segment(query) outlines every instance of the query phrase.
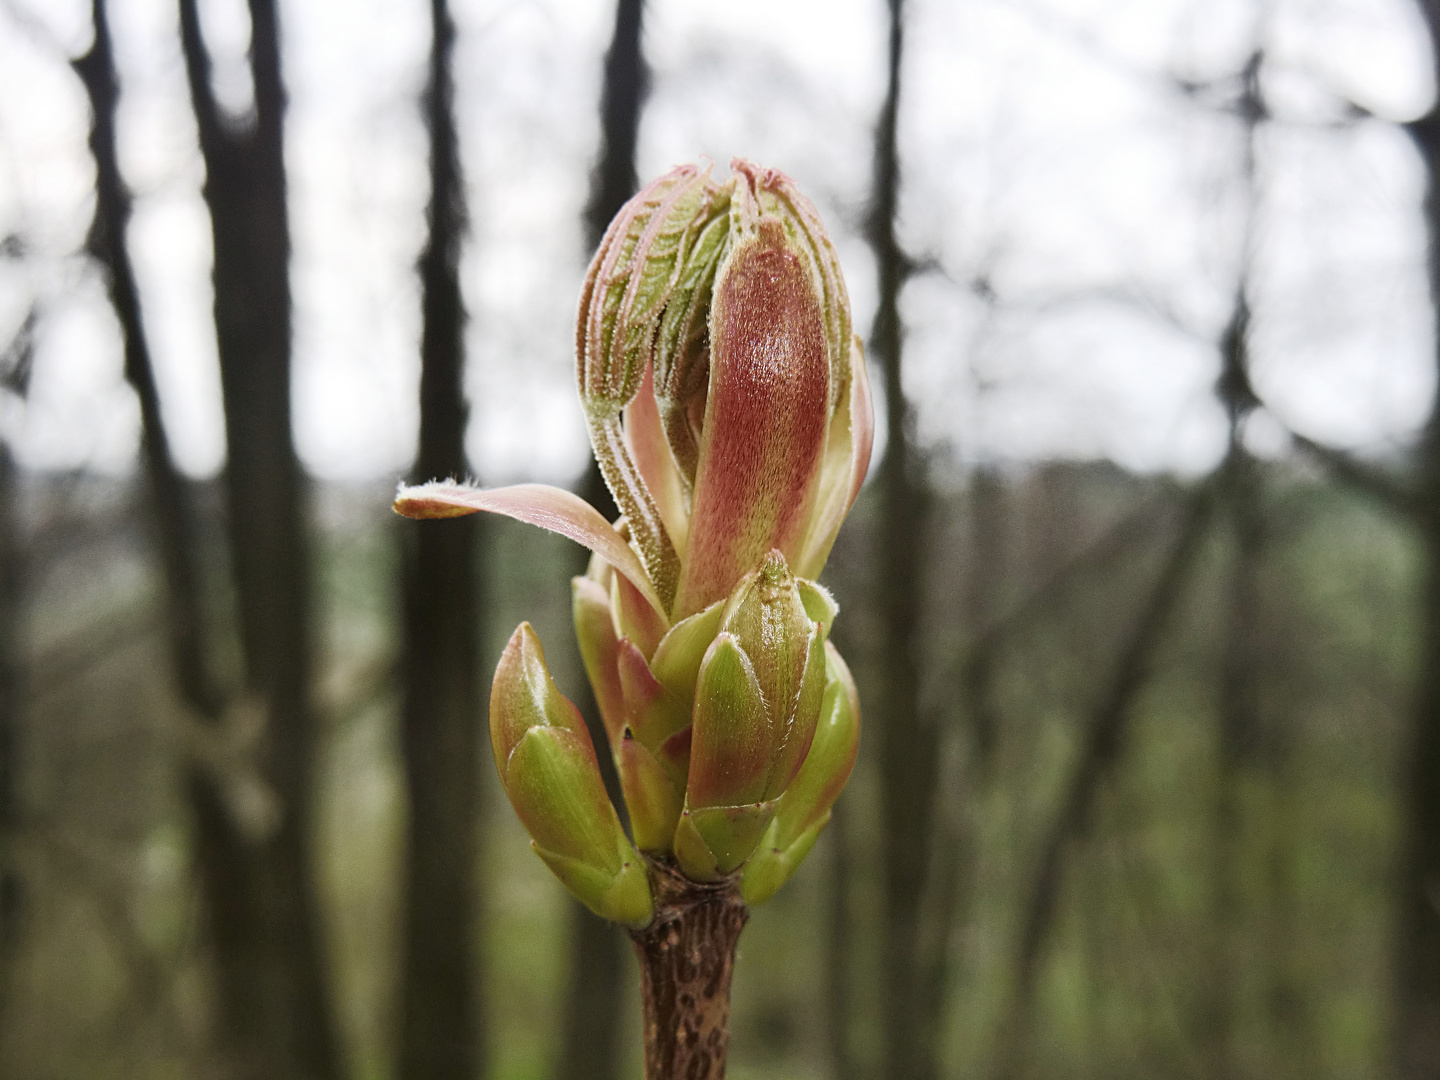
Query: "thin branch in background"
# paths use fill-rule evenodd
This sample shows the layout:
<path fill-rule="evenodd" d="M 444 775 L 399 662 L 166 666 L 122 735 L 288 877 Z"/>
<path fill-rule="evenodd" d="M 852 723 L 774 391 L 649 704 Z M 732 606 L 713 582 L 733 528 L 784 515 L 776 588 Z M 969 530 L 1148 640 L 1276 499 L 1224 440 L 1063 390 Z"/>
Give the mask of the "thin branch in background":
<path fill-rule="evenodd" d="M 1087 832 L 1098 790 L 1120 756 L 1136 700 L 1151 671 L 1156 653 L 1163 641 L 1165 625 L 1180 597 L 1188 572 L 1199 551 L 1214 500 L 1213 479 L 1194 489 L 1176 540 L 1136 622 L 1126 640 L 1108 686 L 1088 718 L 1081 747 L 1061 801 L 1042 842 L 1036 871 L 1026 904 L 1015 966 L 1015 985 L 1000 1033 L 995 1076 L 1007 1080 L 1020 1075 L 1029 1030 L 1036 980 L 1060 900 L 1068 851 L 1075 839 Z"/>
<path fill-rule="evenodd" d="M 480 697 L 476 651 L 486 599 L 477 561 L 483 528 L 477 518 L 461 518 L 424 528 L 402 527 L 404 656 L 401 744 L 407 782 L 408 802 L 398 1071 L 401 1080 L 468 1080 L 484 1070 L 485 1048 L 478 941 L 475 865 L 480 827 L 477 762 Z M 466 474 L 465 441 L 468 413 L 463 390 L 465 314 L 458 270 L 467 223 L 455 122 L 453 60 L 456 32 L 446 0 L 431 0 L 432 38 L 423 113 L 430 140 L 430 200 L 427 212 L 428 236 L 418 262 L 422 308 L 419 447 L 412 475 L 414 482 Z"/>

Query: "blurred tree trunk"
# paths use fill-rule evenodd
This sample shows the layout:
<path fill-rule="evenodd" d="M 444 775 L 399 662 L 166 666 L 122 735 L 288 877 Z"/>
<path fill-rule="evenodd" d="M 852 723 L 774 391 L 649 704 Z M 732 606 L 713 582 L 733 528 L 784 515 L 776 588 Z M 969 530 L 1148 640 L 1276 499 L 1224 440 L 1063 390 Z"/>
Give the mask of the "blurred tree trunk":
<path fill-rule="evenodd" d="M 834 804 L 831 821 L 822 835 L 821 845 L 828 847 L 830 860 L 825 888 L 828 924 L 824 950 L 824 971 L 826 983 L 823 995 L 824 1023 L 823 1032 L 833 1080 L 859 1080 L 866 1075 L 854 1045 L 857 951 L 854 933 L 857 918 L 852 910 L 857 844 L 852 808 L 848 799 L 842 798 Z M 844 656 L 855 657 L 858 651 L 852 622 L 837 619 L 830 638 Z"/>
<path fill-rule="evenodd" d="M 571 972 L 565 998 L 561 1053 L 556 1068 L 556 1080 L 616 1080 L 619 1074 L 626 943 L 618 928 L 571 902 Z M 617 0 L 612 38 L 605 59 L 600 105 L 601 141 L 583 217 L 587 258 L 598 246 L 608 224 L 638 187 L 635 159 L 640 114 L 649 88 L 649 73 L 642 49 L 644 0 Z M 579 494 L 612 521 L 619 514 L 593 458 L 581 480 Z M 609 745 L 589 683 L 584 680 L 575 699 L 598 750 Z M 611 754 L 597 753 L 606 789 L 624 820 L 624 804 Z M 574 572 L 583 574 L 589 557 L 582 553 L 577 559 Z"/>
<path fill-rule="evenodd" d="M 225 701 L 209 667 L 207 630 L 198 563 L 195 513 L 189 491 L 171 458 L 142 318 L 137 285 L 125 242 L 132 200 L 118 169 L 114 121 L 118 91 L 105 4 L 92 0 L 94 35 L 91 49 L 74 64 L 93 107 L 90 148 L 96 164 L 96 210 L 88 240 L 89 251 L 106 272 L 108 292 L 122 331 L 125 375 L 137 396 L 142 420 L 141 450 L 153 510 L 166 595 L 166 620 L 175 678 L 180 697 L 196 717 L 210 724 L 220 723 Z M 220 988 L 218 1027 L 222 1053 L 242 1077 L 303 1075 L 262 1018 L 265 1005 L 255 956 L 246 954 L 247 945 L 266 932 L 242 906 L 260 885 L 255 855 L 230 811 L 218 776 L 194 761 L 187 767 L 186 786 L 197 834 L 196 851 L 208 928 L 214 940 Z"/>
<path fill-rule="evenodd" d="M 483 1036 L 476 965 L 477 733 L 483 723 L 478 704 L 476 653 L 483 600 L 477 569 L 478 519 L 466 517 L 403 529 L 404 698 L 401 741 L 409 794 L 399 1066 L 401 1080 L 471 1080 L 483 1072 Z M 465 222 L 463 190 L 454 117 L 452 59 L 456 32 L 445 0 L 431 0 L 432 44 L 423 111 L 430 136 L 431 195 L 428 216 L 429 238 L 419 260 L 422 305 L 419 448 L 412 480 L 465 476 L 464 317 L 458 272 Z"/>
<path fill-rule="evenodd" d="M 587 257 L 597 248 L 610 221 L 638 187 L 635 159 L 640 115 L 649 90 L 650 76 L 644 56 L 642 39 L 644 0 L 617 0 L 612 40 L 605 57 L 600 107 L 601 118 L 601 145 L 591 177 L 589 195 L 584 213 Z"/>
<path fill-rule="evenodd" d="M 23 558 L 18 510 L 18 473 L 8 442 L 0 432 L 0 1020 L 4 1015 L 9 1000 L 11 965 L 20 944 L 25 895 L 24 882 L 13 856 L 20 822 L 18 757 L 21 719 L 20 608 Z M 0 358 L 0 378 L 4 383 L 21 382 L 28 367 L 33 313 Z"/>
<path fill-rule="evenodd" d="M 223 116 L 211 90 L 209 58 L 201 35 L 196 0 L 179 0 L 182 50 L 206 173 L 203 191 L 212 224 L 214 313 L 226 423 L 228 518 L 246 684 L 263 701 L 267 712 L 258 765 L 283 808 L 279 825 L 265 835 L 244 838 L 217 806 L 196 816 L 201 873 L 212 899 L 211 917 L 221 994 L 237 1071 L 268 1080 L 335 1080 L 341 1075 L 313 876 L 310 824 L 316 722 L 310 702 L 310 579 L 303 482 L 292 438 L 290 404 L 291 303 L 288 280 L 289 237 L 283 150 L 284 96 L 275 0 L 250 0 L 253 116 Z"/>
<path fill-rule="evenodd" d="M 1254 254 L 1254 215 L 1257 201 L 1256 136 L 1266 115 L 1260 80 L 1265 54 L 1257 47 L 1245 66 L 1235 112 L 1241 128 L 1242 227 L 1239 272 L 1229 318 L 1219 341 L 1221 371 L 1214 389 L 1229 423 L 1229 444 L 1220 482 L 1230 518 L 1234 547 L 1218 710 L 1218 763 L 1213 844 L 1210 976 L 1204 993 L 1201 1034 L 1211 1074 L 1219 1080 L 1236 1080 L 1242 1073 L 1236 1042 L 1236 1021 L 1242 1007 L 1247 971 L 1246 955 L 1248 913 L 1244 902 L 1246 795 L 1256 781 L 1261 720 L 1258 714 L 1258 600 L 1264 524 L 1260 515 L 1257 464 L 1242 443 L 1244 424 L 1259 403 L 1250 381 L 1250 277 Z"/>
<path fill-rule="evenodd" d="M 1253 791 L 1257 777 L 1260 724 L 1257 696 L 1258 592 L 1263 536 L 1256 491 L 1257 465 L 1236 439 L 1232 443 L 1225 482 L 1234 546 L 1218 712 L 1218 769 L 1214 809 L 1212 863 L 1211 968 L 1205 994 L 1202 1037 L 1209 1063 L 1208 1075 L 1220 1080 L 1234 1080 L 1243 1074 L 1235 1039 L 1250 967 L 1246 953 L 1250 921 L 1244 894 L 1246 837 L 1248 829 L 1247 793 Z"/>
<path fill-rule="evenodd" d="M 598 917 L 572 898 L 568 900 L 570 923 L 570 972 L 564 1000 L 560 1053 L 555 1072 L 556 1080 L 619 1080 L 623 1025 L 631 1020 L 623 1014 L 626 942 L 618 926 Z M 608 795 L 625 822 L 625 806 L 612 756 L 606 750 L 609 741 L 588 679 L 581 679 L 572 700 L 581 711 L 597 751 L 597 757 Z M 582 478 L 579 494 L 611 521 L 620 515 L 593 459 Z M 581 555 L 573 569 L 584 574 L 587 556 Z M 576 647 L 574 670 L 582 670 Z"/>
<path fill-rule="evenodd" d="M 118 89 L 105 2 L 92 0 L 93 40 L 90 50 L 73 64 L 88 94 L 93 115 L 89 146 L 96 165 L 96 208 L 87 243 L 91 255 L 104 270 L 109 297 L 122 332 L 125 377 L 137 397 L 141 418 L 141 451 L 165 583 L 167 625 L 174 673 L 183 702 L 201 718 L 213 722 L 220 718 L 224 700 L 208 666 L 208 623 L 204 616 L 198 561 L 195 511 L 188 485 L 175 466 L 170 451 L 142 317 L 138 288 L 125 240 L 133 202 L 119 170 L 115 130 Z"/>
<path fill-rule="evenodd" d="M 827 884 L 828 928 L 824 957 L 826 983 L 824 993 L 825 1026 L 824 1032 L 833 1080 L 860 1080 L 862 1073 L 851 1045 L 854 955 L 850 902 L 853 867 L 853 842 L 848 803 L 842 799 L 833 806 L 831 823 L 826 828 L 831 859 Z"/>
<path fill-rule="evenodd" d="M 873 697 L 881 749 L 885 915 L 882 970 L 883 1077 L 887 1080 L 926 1080 L 935 1073 L 935 1033 L 927 1022 L 934 1013 L 923 999 L 925 983 L 920 930 L 930 860 L 937 762 L 937 732 L 920 712 L 920 650 L 918 630 L 925 549 L 926 501 L 922 469 L 913 441 L 913 417 L 903 389 L 899 295 L 911 267 L 895 236 L 899 181 L 897 130 L 903 39 L 903 0 L 889 0 L 888 84 L 876 127 L 873 189 L 867 233 L 877 261 L 879 297 L 871 339 L 872 354 L 882 368 L 887 427 L 886 450 L 879 471 L 878 591 L 882 641 L 878 657 L 881 684 Z"/>
<path fill-rule="evenodd" d="M 986 636 L 998 626 L 1004 601 L 1009 557 L 1005 483 L 994 467 L 981 466 L 972 473 L 970 499 L 971 549 L 965 606 L 973 643 L 969 655 L 975 659 L 959 680 L 959 693 L 971 728 L 978 785 L 988 785 L 998 740 L 1000 719 L 990 687 L 991 668 L 995 659 L 991 650 L 983 646 Z"/>
<path fill-rule="evenodd" d="M 1293 768 L 1296 730 L 1289 718 L 1278 715 L 1272 717 L 1262 735 L 1262 765 L 1267 779 L 1266 896 L 1268 906 L 1263 934 L 1266 947 L 1266 1010 L 1272 1035 L 1270 1076 L 1280 1080 L 1285 1077 L 1306 1078 L 1320 1075 L 1323 1068 L 1321 1049 L 1313 1028 L 1310 988 L 1301 972 L 1303 918 L 1299 902 L 1305 887 L 1298 879 L 1296 863 L 1303 823 L 1302 801 L 1304 797 Z"/>
<path fill-rule="evenodd" d="M 1438 407 L 1432 414 L 1420 446 L 1417 499 L 1426 569 L 1422 606 L 1424 627 L 1420 659 L 1420 682 L 1408 752 L 1396 949 L 1396 1006 L 1393 1050 L 1395 1074 L 1401 1080 L 1432 1080 L 1440 1075 L 1440 906 L 1434 901 L 1440 890 L 1440 746 L 1440 411 Z M 1440 311 L 1440 106 L 1437 102 L 1427 114 L 1407 126 L 1427 171 L 1428 186 L 1424 207 L 1428 241 L 1428 262 L 1432 303 Z M 1440 0 L 1417 0 L 1429 33 L 1432 61 L 1440 75 Z"/>

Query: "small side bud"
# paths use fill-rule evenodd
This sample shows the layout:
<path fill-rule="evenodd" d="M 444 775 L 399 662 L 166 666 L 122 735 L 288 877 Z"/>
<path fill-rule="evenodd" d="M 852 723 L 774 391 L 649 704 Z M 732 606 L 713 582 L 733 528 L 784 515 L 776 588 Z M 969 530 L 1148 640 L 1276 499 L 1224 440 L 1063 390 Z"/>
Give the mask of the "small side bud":
<path fill-rule="evenodd" d="M 832 806 L 853 770 L 859 743 L 859 720 L 858 697 L 848 669 L 833 644 L 826 643 L 826 667 L 829 678 L 814 739 L 800 771 L 778 801 L 774 817 L 762 842 L 746 864 L 741 893 L 748 904 L 757 905 L 772 896 L 801 863 L 830 819 Z"/>
<path fill-rule="evenodd" d="M 733 635 L 753 666 L 765 705 L 770 770 L 761 799 L 775 798 L 789 784 L 810 746 L 825 684 L 823 624 L 813 618 L 805 605 L 806 592 L 790 571 L 781 552 L 772 549 L 757 570 L 746 576 L 733 592 L 725 608 L 722 627 Z M 826 615 L 823 592 L 816 585 L 810 592 L 812 602 Z"/>
<path fill-rule="evenodd" d="M 593 745 L 577 709 L 560 693 L 549 674 L 539 640 L 528 624 L 522 624 L 509 641 L 497 668 L 490 703 L 492 745 L 503 786 L 536 851 L 574 895 L 601 916 L 636 928 L 647 925 L 653 915 L 653 905 L 643 863 L 627 839 L 603 786 Z"/>
<path fill-rule="evenodd" d="M 521 622 L 503 651 L 494 676 L 490 704 L 490 727 L 494 757 L 503 783 L 507 775 L 509 761 L 513 751 L 527 732 L 535 727 L 557 727 L 588 735 L 583 719 L 574 705 L 559 691 L 549 673 L 541 643 L 528 622 Z"/>
<path fill-rule="evenodd" d="M 738 870 L 760 839 L 775 805 L 764 798 L 772 766 L 772 746 L 764 697 L 751 662 L 732 634 L 722 631 L 710 647 L 701 666 L 696 693 L 684 811 L 675 832 L 674 851 L 683 872 L 695 880 L 712 881 Z"/>

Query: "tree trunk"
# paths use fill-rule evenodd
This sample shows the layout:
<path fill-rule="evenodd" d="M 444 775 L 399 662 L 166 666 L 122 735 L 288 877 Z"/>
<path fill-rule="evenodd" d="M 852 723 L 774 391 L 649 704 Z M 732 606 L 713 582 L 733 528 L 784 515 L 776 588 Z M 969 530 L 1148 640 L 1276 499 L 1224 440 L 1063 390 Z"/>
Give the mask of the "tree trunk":
<path fill-rule="evenodd" d="M 1393 1042 L 1393 1065 L 1397 1080 L 1433 1080 L 1440 1075 L 1440 908 L 1434 901 L 1440 889 L 1440 785 L 1434 781 L 1440 774 L 1440 411 L 1433 411 L 1421 443 L 1417 499 L 1425 562 L 1422 608 L 1421 674 L 1408 750 L 1395 960 L 1396 996 Z M 1440 312 L 1440 105 L 1408 127 L 1426 170 L 1428 185 L 1424 207 L 1428 246 L 1428 266 L 1432 306 Z M 1436 70 L 1440 73 L 1440 0 L 1417 0 L 1428 31 Z M 1437 363 L 1440 367 L 1440 339 L 1436 339 Z"/>
<path fill-rule="evenodd" d="M 197 553 L 195 508 L 185 481 L 173 463 L 161 412 L 136 281 L 125 240 L 133 203 L 119 170 L 114 122 L 118 90 L 104 0 L 92 0 L 94 36 L 90 51 L 74 63 L 92 105 L 92 127 L 89 144 L 96 167 L 96 210 L 86 246 L 106 273 L 108 293 L 122 332 L 125 376 L 136 395 L 142 420 L 141 452 L 157 530 L 157 539 L 166 588 L 166 611 L 173 666 L 182 700 L 204 720 L 216 721 L 224 701 L 208 665 L 208 627 L 203 610 Z"/>
<path fill-rule="evenodd" d="M 641 972 L 645 1080 L 724 1080 L 729 1033 L 730 990 L 737 944 L 748 915 L 734 878 L 714 885 L 695 884 L 669 865 L 647 859 L 655 892 L 656 918 L 645 930 L 631 933 Z"/>
<path fill-rule="evenodd" d="M 268 716 L 258 764 L 284 809 L 273 834 L 245 843 L 215 806 L 197 816 L 197 841 L 202 878 L 214 901 L 212 932 L 234 1066 L 241 1074 L 273 1079 L 337 1080 L 340 1070 L 313 877 L 310 824 L 316 723 L 310 703 L 310 573 L 303 483 L 291 433 L 290 388 L 291 302 L 288 281 L 289 236 L 283 151 L 284 94 L 281 76 L 279 31 L 275 0 L 250 0 L 254 116 L 238 122 L 222 115 L 210 87 L 210 64 L 200 32 L 196 0 L 179 0 L 182 48 L 206 173 L 204 193 L 212 224 L 214 313 L 227 434 L 226 491 L 241 643 L 247 684 L 266 704 Z"/>
<path fill-rule="evenodd" d="M 7 441 L 0 435 L 0 854 L 0 946 L 0 1018 L 4 1017 L 11 988 L 12 963 L 18 952 L 25 901 L 24 880 L 9 854 L 15 850 L 16 833 L 20 824 L 18 755 L 20 747 L 21 670 L 19 660 L 21 550 L 17 506 L 18 484 L 17 472 Z M 28 349 L 28 331 L 21 331 L 27 338 L 18 347 Z"/>
<path fill-rule="evenodd" d="M 401 738 L 409 800 L 399 1073 L 406 1080 L 473 1080 L 484 1060 L 477 979 L 474 882 L 477 836 L 477 732 L 481 723 L 476 669 L 478 629 L 483 601 L 477 570 L 477 518 L 461 518 L 403 530 L 404 697 Z M 422 313 L 419 449 L 412 479 L 416 482 L 467 473 L 464 446 L 467 412 L 463 390 L 463 310 L 458 271 L 464 227 L 463 194 L 453 108 L 452 59 L 455 31 L 445 0 L 432 0 L 432 45 L 424 111 L 431 141 L 431 191 L 428 243 L 420 258 Z"/>
<path fill-rule="evenodd" d="M 590 180 L 590 190 L 584 215 L 586 230 L 587 257 L 598 246 L 611 220 L 638 187 L 635 158 L 640 114 L 649 89 L 649 71 L 643 54 L 642 35 L 644 0 L 617 0 L 612 38 L 605 59 L 601 99 L 601 144 Z"/>
<path fill-rule="evenodd" d="M 1258 589 L 1263 536 L 1256 491 L 1256 463 L 1235 440 L 1224 470 L 1235 543 L 1219 705 L 1218 756 L 1214 826 L 1210 973 L 1203 1018 L 1203 1042 L 1209 1062 L 1209 1074 L 1219 1080 L 1232 1080 L 1242 1075 L 1236 1045 L 1236 1022 L 1243 1002 L 1247 963 L 1247 915 L 1243 892 L 1247 824 L 1245 795 L 1257 771 L 1260 730 L 1257 694 Z"/>
<path fill-rule="evenodd" d="M 150 489 L 166 591 L 166 613 L 174 672 L 181 698 L 200 720 L 220 721 L 224 698 L 210 671 L 195 534 L 195 514 L 189 491 L 171 460 L 141 314 L 138 292 L 125 241 L 132 203 L 118 168 L 114 124 L 117 89 L 105 5 L 93 0 L 94 39 L 91 50 L 74 65 L 91 99 L 93 120 L 90 144 L 97 168 L 95 217 L 89 238 L 89 250 L 106 271 L 110 297 L 122 329 L 126 377 L 137 395 L 142 421 L 142 456 Z M 215 951 L 219 989 L 218 1031 L 222 1053 L 240 1078 L 326 1076 L 312 1065 L 324 1061 L 324 1048 L 300 1049 L 303 1042 L 319 1043 L 323 1033 L 285 1032 L 275 1011 L 285 1000 L 271 1000 L 276 990 L 306 983 L 282 970 L 290 947 L 267 921 L 267 897 L 278 877 L 266 854 L 251 847 L 230 814 L 216 778 L 197 764 L 188 766 L 186 784 L 195 830 L 195 850 L 208 928 Z"/>
<path fill-rule="evenodd" d="M 902 53 L 903 0 L 889 0 L 888 85 L 876 128 L 874 187 L 867 232 L 878 263 L 879 299 L 871 341 L 872 354 L 883 368 L 888 443 L 879 473 L 878 595 L 882 629 L 879 692 L 873 698 L 881 748 L 885 910 L 882 970 L 883 1076 L 889 1080 L 914 1080 L 929 1075 L 933 1042 L 926 1030 L 919 932 L 927 882 L 936 777 L 936 732 L 921 714 L 918 627 L 924 554 L 924 490 L 913 444 L 913 419 L 903 388 L 898 297 L 910 267 L 894 235 L 899 181 L 897 127 Z"/>
<path fill-rule="evenodd" d="M 624 942 L 618 929 L 576 903 L 570 904 L 571 968 L 565 999 L 561 1053 L 556 1070 L 557 1080 L 618 1080 L 624 977 Z M 640 113 L 648 90 L 649 76 L 642 49 L 643 0 L 617 0 L 612 39 L 605 58 L 600 108 L 601 140 L 584 215 L 587 255 L 597 247 L 610 221 L 637 188 L 635 153 Z M 580 484 L 579 495 L 612 521 L 619 515 L 593 458 Z M 574 697 L 597 749 L 609 744 L 588 681 Z M 606 788 L 623 821 L 626 810 L 611 755 L 597 754 Z M 581 553 L 574 567 L 577 574 L 584 572 L 588 556 Z"/>

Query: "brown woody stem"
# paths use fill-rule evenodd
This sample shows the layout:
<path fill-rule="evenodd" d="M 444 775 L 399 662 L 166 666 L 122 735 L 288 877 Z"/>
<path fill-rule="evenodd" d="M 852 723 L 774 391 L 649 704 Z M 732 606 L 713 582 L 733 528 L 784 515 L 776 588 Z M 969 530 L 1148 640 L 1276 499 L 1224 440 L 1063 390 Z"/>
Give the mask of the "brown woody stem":
<path fill-rule="evenodd" d="M 728 1045 L 730 988 L 738 939 L 749 914 L 740 897 L 737 878 L 707 885 L 691 881 L 670 865 L 647 859 L 656 900 L 655 919 L 646 929 L 631 934 L 640 965 L 644 1029 L 645 1080 L 723 1080 Z"/>

